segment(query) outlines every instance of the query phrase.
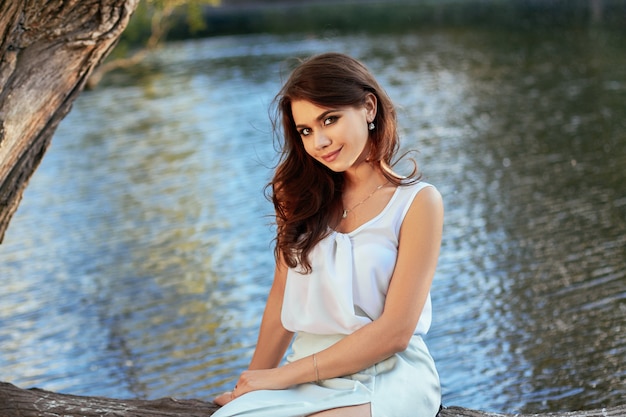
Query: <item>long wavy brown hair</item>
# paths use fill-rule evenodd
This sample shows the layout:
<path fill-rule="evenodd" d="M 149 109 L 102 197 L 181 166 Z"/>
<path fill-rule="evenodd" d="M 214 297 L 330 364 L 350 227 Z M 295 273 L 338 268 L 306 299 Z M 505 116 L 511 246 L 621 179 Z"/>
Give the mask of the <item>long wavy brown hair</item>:
<path fill-rule="evenodd" d="M 396 114 L 392 101 L 367 68 L 359 61 L 346 55 L 337 53 L 324 53 L 302 61 L 294 70 L 275 98 L 274 103 L 275 108 L 274 129 L 281 150 L 280 157 L 273 179 L 268 185 L 271 189 L 270 198 L 275 208 L 277 229 L 275 255 L 278 260 L 281 256 L 289 267 L 294 268 L 299 265 L 303 272 L 309 273 L 312 269 L 309 254 L 313 247 L 330 232 L 329 226 L 336 223 L 342 210 L 343 173 L 330 170 L 306 153 L 300 135 L 295 126 L 291 106 L 292 101 L 305 100 L 321 107 L 362 107 L 369 92 L 377 97 L 377 110 L 374 129 L 369 134 L 369 162 L 377 165 L 385 177 L 393 184 L 399 186 L 418 181 L 419 177 L 416 166 L 411 174 L 405 177 L 399 176 L 392 171 L 391 166 L 399 147 Z"/>

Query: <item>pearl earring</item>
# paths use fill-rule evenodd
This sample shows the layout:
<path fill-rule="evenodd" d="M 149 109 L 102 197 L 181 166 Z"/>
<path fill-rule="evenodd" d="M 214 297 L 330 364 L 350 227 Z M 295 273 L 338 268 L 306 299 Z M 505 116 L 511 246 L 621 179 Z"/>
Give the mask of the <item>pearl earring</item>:
<path fill-rule="evenodd" d="M 375 124 L 372 122 L 371 121 L 368 125 L 368 129 L 371 131 L 375 129 Z"/>

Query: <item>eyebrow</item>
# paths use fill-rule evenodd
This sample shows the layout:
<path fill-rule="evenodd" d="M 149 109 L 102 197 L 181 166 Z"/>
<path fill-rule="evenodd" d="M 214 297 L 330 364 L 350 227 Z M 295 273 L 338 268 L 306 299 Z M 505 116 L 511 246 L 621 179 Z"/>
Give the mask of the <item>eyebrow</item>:
<path fill-rule="evenodd" d="M 339 111 L 339 109 L 330 109 L 326 111 L 325 111 L 319 115 L 318 115 L 316 119 L 318 122 L 324 119 L 328 114 Z M 308 127 L 307 125 L 299 124 L 298 125 L 297 123 L 296 128 L 301 128 Z"/>

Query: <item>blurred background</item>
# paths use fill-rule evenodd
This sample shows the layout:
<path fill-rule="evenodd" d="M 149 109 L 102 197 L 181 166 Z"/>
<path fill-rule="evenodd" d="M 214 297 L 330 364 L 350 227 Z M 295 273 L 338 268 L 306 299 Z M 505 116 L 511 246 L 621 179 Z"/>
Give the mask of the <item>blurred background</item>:
<path fill-rule="evenodd" d="M 275 1 L 142 1 L 116 50 L 58 128 L 49 151 L 30 183 L 0 249 L 0 381 L 80 395 L 153 398 L 168 397 L 209 399 L 232 386 L 250 359 L 273 270 L 272 208 L 263 193 L 277 159 L 268 109 L 297 58 L 328 51 L 345 52 L 367 63 L 397 105 L 403 150 L 413 149 L 425 179 L 440 188 L 447 209 L 440 264 L 433 285 L 434 323 L 426 339 L 442 377 L 444 404 L 501 412 L 530 413 L 601 408 L 625 403 L 626 393 L 626 2 L 605 0 Z"/>

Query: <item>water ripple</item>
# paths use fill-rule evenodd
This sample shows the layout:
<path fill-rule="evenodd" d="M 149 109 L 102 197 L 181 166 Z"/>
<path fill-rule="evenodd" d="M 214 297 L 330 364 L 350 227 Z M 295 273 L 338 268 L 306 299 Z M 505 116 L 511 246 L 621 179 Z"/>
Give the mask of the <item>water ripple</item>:
<path fill-rule="evenodd" d="M 477 30 L 440 30 L 424 33 L 339 36 L 330 38 L 286 36 L 230 37 L 184 42 L 166 47 L 147 62 L 150 72 L 134 80 L 130 74 L 115 74 L 102 89 L 84 93 L 57 131 L 51 148 L 31 182 L 0 250 L 0 347 L 2 378 L 16 384 L 86 395 L 154 398 L 172 396 L 209 399 L 230 387 L 250 360 L 273 271 L 271 207 L 262 194 L 276 159 L 267 109 L 286 69 L 285 59 L 330 50 L 344 51 L 365 59 L 398 105 L 404 149 L 419 149 L 415 156 L 426 177 L 440 188 L 446 204 L 446 224 L 439 267 L 433 287 L 434 323 L 427 339 L 442 378 L 445 404 L 508 412 L 540 412 L 615 406 L 626 394 L 626 294 L 623 287 L 626 271 L 626 224 L 624 106 L 625 53 L 611 42 L 594 43 L 594 33 L 506 33 Z"/>

